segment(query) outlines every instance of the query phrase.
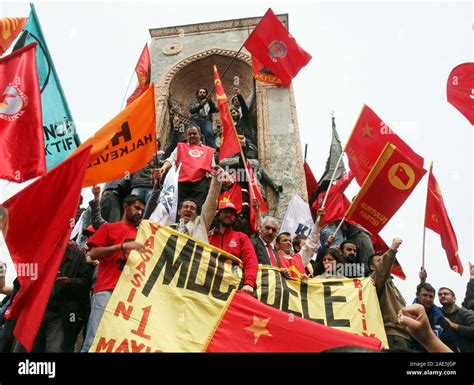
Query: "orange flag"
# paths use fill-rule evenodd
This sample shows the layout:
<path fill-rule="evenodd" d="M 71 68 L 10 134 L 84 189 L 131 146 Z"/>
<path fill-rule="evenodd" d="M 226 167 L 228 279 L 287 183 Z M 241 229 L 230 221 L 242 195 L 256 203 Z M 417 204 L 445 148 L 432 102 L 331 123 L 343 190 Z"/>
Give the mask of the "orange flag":
<path fill-rule="evenodd" d="M 121 178 L 143 168 L 157 151 L 156 142 L 156 122 L 154 92 L 154 87 L 152 83 L 147 91 L 134 101 L 79 147 L 76 152 L 91 144 L 93 145 L 89 161 L 89 165 L 84 180 L 83 187 L 91 186 L 96 184 Z"/>
<path fill-rule="evenodd" d="M 445 249 L 449 264 L 452 270 L 462 275 L 463 271 L 463 267 L 458 254 L 458 246 L 456 236 L 452 225 L 447 213 L 439 186 L 433 173 L 431 166 L 428 182 L 428 187 L 425 218 L 425 227 L 429 228 L 440 235 L 443 249 Z"/>
<path fill-rule="evenodd" d="M 405 142 L 382 121 L 369 106 L 364 105 L 358 120 L 355 126 L 344 150 L 348 156 L 350 169 L 352 170 L 359 185 L 361 186 L 387 143 L 392 143 L 409 159 L 417 166 L 423 167 L 424 159 L 413 151 Z"/>
<path fill-rule="evenodd" d="M 222 132 L 220 149 L 219 154 L 219 160 L 232 156 L 241 151 L 233 119 L 230 112 L 228 99 L 223 88 L 216 66 L 214 64 L 214 77 L 215 89 L 222 125 Z"/>
<path fill-rule="evenodd" d="M 23 17 L 15 17 L 13 18 L 0 18 L 0 57 L 8 49 L 11 44 L 22 30 L 24 27 L 28 19 Z"/>
<path fill-rule="evenodd" d="M 381 154 L 346 213 L 346 219 L 350 219 L 361 225 L 374 234 L 378 234 L 386 224 L 391 217 L 395 214 L 411 193 L 426 172 L 423 168 L 415 163 L 394 145 L 388 142 Z"/>
<path fill-rule="evenodd" d="M 290 318 L 288 313 L 264 304 L 246 293 L 236 291 L 222 319 L 210 338 L 206 351 L 211 352 L 320 352 L 327 349 L 345 346 L 357 346 L 380 351 L 381 341 L 376 338 L 359 336 L 333 328 L 295 316 Z"/>

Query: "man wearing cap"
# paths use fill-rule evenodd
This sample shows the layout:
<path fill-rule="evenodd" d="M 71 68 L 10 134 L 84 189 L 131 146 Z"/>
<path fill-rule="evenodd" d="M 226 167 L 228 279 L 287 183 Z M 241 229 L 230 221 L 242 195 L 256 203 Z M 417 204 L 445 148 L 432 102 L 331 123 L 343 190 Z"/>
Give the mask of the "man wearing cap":
<path fill-rule="evenodd" d="M 249 294 L 253 294 L 253 289 L 255 284 L 258 267 L 258 261 L 252 244 L 248 236 L 241 232 L 235 231 L 232 227 L 236 221 L 237 217 L 237 210 L 235 206 L 232 202 L 220 202 L 219 205 L 218 219 L 219 223 L 214 229 L 209 237 L 209 243 L 214 246 L 219 248 L 241 259 L 244 270 L 244 285 L 242 291 Z"/>

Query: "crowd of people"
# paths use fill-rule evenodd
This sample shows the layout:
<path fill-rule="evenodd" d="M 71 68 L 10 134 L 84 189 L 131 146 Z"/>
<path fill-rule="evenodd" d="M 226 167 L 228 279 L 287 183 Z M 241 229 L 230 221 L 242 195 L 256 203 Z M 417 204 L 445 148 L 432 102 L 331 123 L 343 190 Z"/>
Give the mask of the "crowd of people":
<path fill-rule="evenodd" d="M 81 224 L 80 232 L 68 243 L 32 352 L 87 352 L 91 346 L 104 311 L 132 250 L 142 251 L 145 246 L 135 240 L 140 220 L 149 218 L 157 204 L 157 199 L 167 170 L 181 163 L 178 187 L 178 209 L 176 222 L 171 228 L 217 247 L 237 257 L 242 261 L 244 276 L 240 290 L 254 296 L 258 265 L 270 265 L 278 268 L 287 279 L 335 279 L 369 277 L 376 289 L 389 346 L 393 350 L 418 352 L 435 351 L 474 352 L 474 265 L 470 265 L 470 277 L 465 298 L 461 307 L 457 305 L 455 293 L 445 286 L 438 289 L 440 307 L 434 304 L 436 290 L 428 283 L 426 270 L 422 269 L 413 305 L 408 306 L 393 281 L 391 273 L 402 239 L 394 238 L 390 246 L 381 251 L 374 249 L 375 240 L 369 232 L 357 223 L 350 222 L 338 227 L 349 203 L 343 192 L 353 177 L 350 171 L 331 187 L 326 204 L 321 207 L 329 184 L 321 184 L 310 201 L 314 217 L 314 224 L 309 236 L 279 233 L 279 219 L 260 213 L 259 201 L 250 199 L 252 186 L 245 180 L 234 180 L 229 168 L 246 168 L 242 157 L 227 158 L 218 165 L 216 154 L 217 148 L 211 116 L 218 111 L 205 88 L 200 88 L 189 108 L 189 124 L 185 128 L 178 114 L 174 116 L 171 145 L 156 154 L 143 169 L 126 178 L 106 183 L 101 194 L 100 186 L 92 187 L 93 198 L 85 209 L 78 209 L 77 219 Z M 249 109 L 237 88 L 231 112 L 244 154 L 253 161 L 252 168 L 264 175 L 257 158 L 257 136 L 249 115 Z M 0 352 L 20 352 L 25 350 L 13 335 L 15 321 L 4 316 L 20 288 L 17 278 L 11 287 L 4 282 L 6 265 L 2 262 L 0 276 L 0 293 L 5 295 L 0 308 Z M 237 182 L 242 190 L 242 209 L 231 201 L 219 201 L 219 193 Z M 5 237 L 8 230 L 8 211 L 0 206 L 0 223 Z M 267 174 L 268 185 L 276 196 L 282 189 Z M 257 218 L 252 222 L 252 212 Z"/>

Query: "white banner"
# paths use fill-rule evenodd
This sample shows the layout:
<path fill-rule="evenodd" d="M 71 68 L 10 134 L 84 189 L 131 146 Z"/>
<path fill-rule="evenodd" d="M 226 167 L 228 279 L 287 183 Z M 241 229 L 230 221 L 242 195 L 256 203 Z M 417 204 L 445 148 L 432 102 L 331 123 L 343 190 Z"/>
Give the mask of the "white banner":
<path fill-rule="evenodd" d="M 310 209 L 308 203 L 303 200 L 299 195 L 299 194 L 295 192 L 290 202 L 282 224 L 279 233 L 286 232 L 290 233 L 292 237 L 296 235 L 301 234 L 308 236 L 310 233 L 314 223 L 312 218 Z"/>
<path fill-rule="evenodd" d="M 150 221 L 153 221 L 163 225 L 169 225 L 175 223 L 176 219 L 178 199 L 178 182 L 181 163 L 178 168 L 172 167 L 168 172 L 164 181 L 164 183 L 158 199 L 158 204 L 156 208 L 149 218 Z"/>

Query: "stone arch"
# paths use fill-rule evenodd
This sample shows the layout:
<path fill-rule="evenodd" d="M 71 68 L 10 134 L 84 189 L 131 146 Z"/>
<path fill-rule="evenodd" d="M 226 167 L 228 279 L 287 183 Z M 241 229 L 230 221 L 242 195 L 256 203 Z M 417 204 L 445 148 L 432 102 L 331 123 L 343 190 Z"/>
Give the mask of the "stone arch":
<path fill-rule="evenodd" d="M 210 91 L 213 87 L 213 64 L 217 65 L 220 76 L 238 51 L 217 48 L 213 48 L 190 56 L 174 65 L 171 69 L 162 76 L 159 82 L 155 87 L 156 110 L 157 120 L 157 134 L 162 143 L 162 147 L 166 147 L 169 142 L 169 135 L 171 131 L 170 116 L 170 103 L 177 102 L 181 104 L 181 113 L 188 117 L 187 107 L 194 98 L 195 91 L 202 86 Z M 253 78 L 251 57 L 244 53 L 239 53 L 234 62 L 222 80 L 225 89 L 229 98 L 233 95 L 234 79 L 237 73 L 241 74 L 239 78 L 239 87 L 243 96 L 247 98 L 253 90 Z M 218 121 L 217 113 L 215 121 Z"/>

